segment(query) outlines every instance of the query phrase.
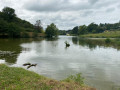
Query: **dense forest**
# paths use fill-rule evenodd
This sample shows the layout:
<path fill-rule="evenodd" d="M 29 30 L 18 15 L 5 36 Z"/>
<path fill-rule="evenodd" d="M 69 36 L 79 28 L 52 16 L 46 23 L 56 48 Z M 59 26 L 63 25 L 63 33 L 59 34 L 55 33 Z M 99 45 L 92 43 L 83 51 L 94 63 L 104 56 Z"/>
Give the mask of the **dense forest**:
<path fill-rule="evenodd" d="M 1 10 L 3 11 L 0 11 L 0 37 L 10 37 L 14 38 L 15 36 L 15 38 L 22 37 L 29 37 L 30 32 L 34 34 L 35 36 L 36 34 L 37 33 L 41 33 L 43 32 L 43 28 L 42 28 L 40 20 L 37 20 L 35 25 L 34 25 L 27 21 L 21 19 L 17 17 L 16 13 L 15 15 L 15 11 L 14 9 L 9 7 L 6 7 Z"/>
<path fill-rule="evenodd" d="M 101 24 L 98 24 L 92 23 L 87 26 L 86 25 L 78 26 L 75 27 L 71 30 L 66 30 L 68 31 L 63 30 L 59 30 L 59 34 L 62 35 L 70 34 L 73 35 L 82 35 L 92 33 L 101 33 L 107 31 L 115 31 L 116 29 L 116 31 L 120 29 L 120 22 L 112 24 L 107 23 L 103 24 L 99 23 Z"/>

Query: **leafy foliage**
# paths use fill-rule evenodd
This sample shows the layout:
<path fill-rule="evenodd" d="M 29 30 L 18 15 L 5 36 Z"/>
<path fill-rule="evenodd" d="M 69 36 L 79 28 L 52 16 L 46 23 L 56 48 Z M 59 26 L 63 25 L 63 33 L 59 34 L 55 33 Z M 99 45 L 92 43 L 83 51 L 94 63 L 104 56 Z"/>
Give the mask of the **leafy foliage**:
<path fill-rule="evenodd" d="M 11 37 L 20 37 L 20 28 L 16 25 L 14 23 L 10 23 L 8 27 L 9 28 L 8 31 L 8 36 Z"/>
<path fill-rule="evenodd" d="M 84 26 L 79 26 L 78 34 L 80 35 L 83 34 L 87 33 L 87 26 L 83 25 Z"/>
<path fill-rule="evenodd" d="M 81 75 L 81 73 L 77 73 L 79 74 L 69 76 L 68 78 L 63 81 L 65 81 L 69 82 L 73 81 L 77 83 L 82 86 L 83 84 L 84 86 L 84 79 Z"/>
<path fill-rule="evenodd" d="M 103 24 L 100 24 L 102 23 L 98 24 L 92 23 L 87 26 L 85 25 L 78 26 L 74 27 L 72 30 L 62 31 L 64 32 L 60 31 L 60 33 L 63 33 L 75 35 L 79 35 L 90 34 L 101 33 L 107 31 L 116 31 L 120 29 L 120 22 L 112 24 L 107 23 Z"/>
<path fill-rule="evenodd" d="M 16 16 L 18 15 L 15 14 L 15 10 L 14 9 L 9 7 L 5 7 L 5 9 L 4 7 L 0 13 L 0 37 L 10 37 L 14 38 L 18 37 L 16 38 L 21 37 L 28 37 L 30 36 L 26 33 L 29 32 L 38 33 L 42 33 L 43 31 L 43 29 L 41 25 L 41 22 L 39 23 L 40 20 L 37 21 L 35 26 L 29 22 L 24 20 L 22 20 Z"/>
<path fill-rule="evenodd" d="M 6 20 L 9 22 L 13 21 L 15 18 L 16 17 L 15 10 L 9 7 L 5 7 L 2 11 L 2 15 L 1 16 Z"/>
<path fill-rule="evenodd" d="M 78 34 L 78 28 L 79 30 L 78 26 L 77 26 L 73 28 L 72 33 L 73 34 Z"/>
<path fill-rule="evenodd" d="M 106 40 L 105 38 L 105 43 L 111 43 L 111 41 L 108 37 Z"/>
<path fill-rule="evenodd" d="M 49 25 L 48 24 L 46 31 L 45 32 L 46 36 L 52 38 L 53 37 L 57 37 L 58 33 L 58 29 L 54 23 L 53 23 Z"/>
<path fill-rule="evenodd" d="M 34 26 L 36 30 L 36 32 L 42 33 L 43 31 L 43 29 L 42 24 L 40 20 L 37 20 L 35 26 Z"/>
<path fill-rule="evenodd" d="M 60 35 L 66 35 L 66 31 L 64 30 L 59 30 L 58 33 Z"/>

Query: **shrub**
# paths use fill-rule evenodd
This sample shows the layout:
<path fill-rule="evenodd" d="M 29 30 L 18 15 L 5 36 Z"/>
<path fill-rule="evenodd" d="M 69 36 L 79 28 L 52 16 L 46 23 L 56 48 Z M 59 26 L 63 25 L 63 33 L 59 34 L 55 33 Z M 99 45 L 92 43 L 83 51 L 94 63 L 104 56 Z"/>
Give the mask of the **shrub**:
<path fill-rule="evenodd" d="M 24 38 L 29 38 L 30 37 L 28 33 L 27 32 L 23 32 L 21 37 Z"/>
<path fill-rule="evenodd" d="M 108 37 L 106 40 L 105 38 L 105 43 L 111 43 L 111 41 Z"/>
<path fill-rule="evenodd" d="M 69 77 L 64 80 L 64 81 L 69 82 L 73 81 L 77 83 L 82 86 L 83 84 L 84 86 L 84 79 L 81 75 L 81 73 L 77 73 L 79 74 L 69 76 Z"/>
<path fill-rule="evenodd" d="M 33 35 L 33 37 L 38 37 L 38 33 L 34 32 Z"/>

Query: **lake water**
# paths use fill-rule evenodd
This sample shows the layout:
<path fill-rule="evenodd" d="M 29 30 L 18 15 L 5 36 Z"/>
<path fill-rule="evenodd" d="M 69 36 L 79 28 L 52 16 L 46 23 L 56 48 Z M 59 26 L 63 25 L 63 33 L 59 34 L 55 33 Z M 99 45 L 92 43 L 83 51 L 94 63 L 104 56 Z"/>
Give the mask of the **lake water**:
<path fill-rule="evenodd" d="M 0 63 L 4 63 L 10 66 L 20 67 L 27 68 L 22 66 L 23 64 L 28 62 L 33 63 L 37 63 L 37 66 L 35 67 L 30 68 L 29 70 L 36 72 L 41 75 L 47 76 L 47 77 L 59 80 L 62 80 L 66 78 L 70 75 L 74 75 L 78 73 L 82 73 L 82 76 L 85 77 L 85 83 L 90 86 L 97 88 L 99 90 L 120 90 L 120 54 L 119 47 L 114 47 L 116 46 L 102 44 L 99 40 L 95 39 L 81 39 L 76 37 L 68 36 L 59 36 L 59 38 L 54 40 L 42 39 L 0 39 Z M 70 47 L 66 48 L 64 42 L 66 41 L 70 43 Z"/>

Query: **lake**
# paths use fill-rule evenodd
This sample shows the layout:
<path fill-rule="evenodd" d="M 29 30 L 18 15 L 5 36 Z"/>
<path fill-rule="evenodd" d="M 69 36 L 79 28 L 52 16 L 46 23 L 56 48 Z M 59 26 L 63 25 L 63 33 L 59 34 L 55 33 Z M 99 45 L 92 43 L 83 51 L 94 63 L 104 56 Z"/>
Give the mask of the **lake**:
<path fill-rule="evenodd" d="M 119 47 L 117 47 L 113 45 L 107 45 L 103 43 L 97 39 L 82 39 L 77 37 L 67 36 L 59 36 L 59 38 L 57 39 L 46 39 L 42 38 L 38 39 L 0 39 L 0 63 L 4 63 L 10 66 L 18 67 L 22 67 L 26 69 L 26 67 L 23 67 L 23 64 L 29 62 L 34 64 L 37 63 L 37 67 L 31 67 L 29 70 L 33 71 L 41 75 L 43 75 L 47 77 L 59 80 L 62 80 L 66 78 L 71 75 L 74 75 L 78 73 L 82 73 L 82 76 L 85 77 L 85 83 L 90 86 L 97 88 L 99 90 L 120 90 L 120 52 Z M 65 41 L 66 41 L 70 43 L 70 47 L 65 48 Z"/>

